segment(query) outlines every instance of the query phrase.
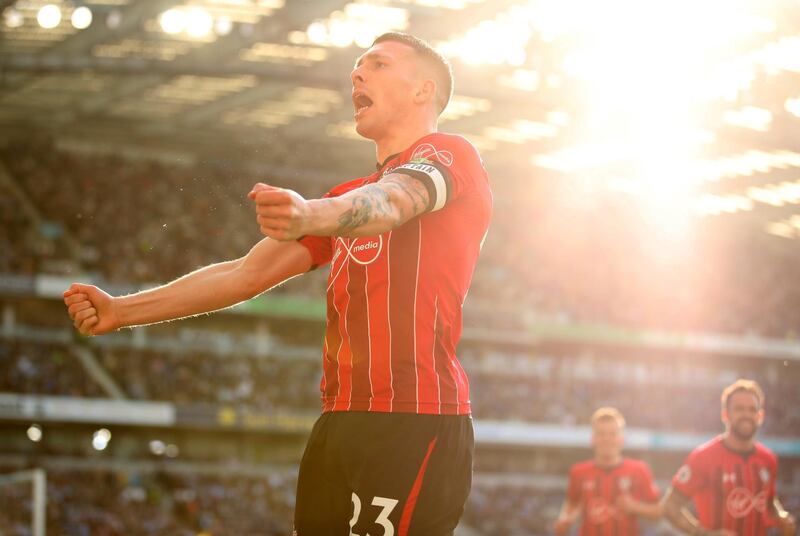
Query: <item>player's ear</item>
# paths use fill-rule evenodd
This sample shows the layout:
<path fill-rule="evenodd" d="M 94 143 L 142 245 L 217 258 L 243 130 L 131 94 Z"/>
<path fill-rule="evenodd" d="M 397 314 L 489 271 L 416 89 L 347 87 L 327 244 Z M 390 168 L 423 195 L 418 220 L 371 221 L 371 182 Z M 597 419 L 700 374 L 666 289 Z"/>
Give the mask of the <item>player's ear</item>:
<path fill-rule="evenodd" d="M 764 421 L 765 413 L 763 409 L 760 409 L 757 414 L 756 418 L 758 426 L 762 425 Z"/>
<path fill-rule="evenodd" d="M 432 102 L 435 100 L 436 90 L 436 83 L 431 79 L 423 79 L 418 86 L 414 98 L 414 102 L 418 104 L 423 104 L 427 102 Z"/>

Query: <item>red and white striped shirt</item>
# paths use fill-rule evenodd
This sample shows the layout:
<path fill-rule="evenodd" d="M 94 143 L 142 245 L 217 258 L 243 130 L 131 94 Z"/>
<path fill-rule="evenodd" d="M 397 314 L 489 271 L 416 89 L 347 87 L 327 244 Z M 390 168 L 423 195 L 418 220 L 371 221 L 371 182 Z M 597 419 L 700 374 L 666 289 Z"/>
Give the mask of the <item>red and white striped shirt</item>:
<path fill-rule="evenodd" d="M 331 263 L 327 294 L 327 316 L 321 387 L 323 411 L 364 411 L 454 415 L 470 413 L 469 382 L 455 354 L 462 327 L 462 308 L 491 215 L 492 201 L 486 172 L 475 148 L 462 137 L 436 133 L 423 137 L 406 150 L 387 159 L 374 174 L 339 185 L 328 192 L 327 197 L 338 196 L 358 187 L 379 181 L 386 174 L 395 172 L 413 176 L 426 184 L 430 199 L 428 211 L 398 228 L 379 235 L 355 238 L 306 236 L 299 241 L 310 250 L 314 267 Z"/>
<path fill-rule="evenodd" d="M 725 529 L 741 536 L 764 536 L 772 522 L 771 505 L 776 494 L 777 458 L 770 449 L 756 441 L 751 452 L 740 452 L 730 449 L 724 442 L 722 436 L 718 436 L 692 451 L 674 477 L 672 482 L 674 489 L 686 496 L 693 498 L 701 527 L 711 530 Z"/>
<path fill-rule="evenodd" d="M 636 536 L 640 533 L 637 516 L 618 509 L 616 505 L 619 497 L 626 494 L 639 501 L 650 503 L 659 502 L 659 492 L 648 465 L 642 461 L 624 458 L 621 462 L 614 466 L 606 467 L 599 465 L 592 459 L 573 465 L 569 474 L 568 500 L 573 504 L 580 506 L 582 514 L 581 536 Z"/>

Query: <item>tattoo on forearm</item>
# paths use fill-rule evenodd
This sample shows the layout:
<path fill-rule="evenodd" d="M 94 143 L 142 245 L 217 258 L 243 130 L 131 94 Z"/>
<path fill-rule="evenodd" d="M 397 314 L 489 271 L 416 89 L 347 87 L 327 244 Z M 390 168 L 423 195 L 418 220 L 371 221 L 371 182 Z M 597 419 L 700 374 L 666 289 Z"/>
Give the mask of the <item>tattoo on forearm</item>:
<path fill-rule="evenodd" d="M 392 212 L 389 203 L 389 195 L 381 188 L 373 184 L 362 187 L 359 193 L 352 198 L 351 206 L 339 216 L 338 220 L 339 226 L 336 233 L 347 232 L 367 224 L 377 216 L 384 217 Z"/>
<path fill-rule="evenodd" d="M 381 180 L 380 184 L 371 184 L 360 188 L 352 198 L 350 206 L 339 215 L 336 234 L 345 234 L 378 219 L 391 218 L 393 228 L 424 212 L 427 207 L 427 191 L 422 183 L 415 184 L 401 178 L 389 176 Z M 411 201 L 411 212 L 405 207 L 406 203 L 392 204 L 391 199 L 394 192 L 406 197 Z"/>

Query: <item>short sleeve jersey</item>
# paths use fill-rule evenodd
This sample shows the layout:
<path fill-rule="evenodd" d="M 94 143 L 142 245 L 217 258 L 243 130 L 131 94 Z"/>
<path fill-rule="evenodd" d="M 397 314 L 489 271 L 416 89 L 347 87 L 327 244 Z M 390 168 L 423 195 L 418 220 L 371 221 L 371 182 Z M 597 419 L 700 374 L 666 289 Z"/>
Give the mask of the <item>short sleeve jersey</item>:
<path fill-rule="evenodd" d="M 374 174 L 336 186 L 326 196 L 338 196 L 362 186 L 377 182 L 390 173 L 400 173 L 419 179 L 429 191 L 429 205 L 426 212 L 395 229 L 378 235 L 354 238 L 306 236 L 299 241 L 309 249 L 315 267 L 331 263 L 327 292 L 327 315 L 321 387 L 323 411 L 364 411 L 462 415 L 470 413 L 469 382 L 455 354 L 462 330 L 462 309 L 492 212 L 492 199 L 487 174 L 475 148 L 463 137 L 436 132 L 422 138 L 401 153 L 388 158 Z"/>
<path fill-rule="evenodd" d="M 626 494 L 639 501 L 652 503 L 659 500 L 659 491 L 655 483 L 649 466 L 641 461 L 625 458 L 621 463 L 610 467 L 603 467 L 591 460 L 576 464 L 570 470 L 567 498 L 571 503 L 580 505 L 582 514 L 581 536 L 605 536 L 611 534 L 622 536 L 637 535 L 639 531 L 638 520 L 636 516 L 617 509 L 616 504 L 619 496 Z"/>
<path fill-rule="evenodd" d="M 744 536 L 757 536 L 766 534 L 766 528 L 770 522 L 769 507 L 775 496 L 777 469 L 777 457 L 766 447 L 757 442 L 752 451 L 744 453 L 735 451 L 727 447 L 720 436 L 700 446 L 690 453 L 685 462 L 673 478 L 672 483 L 674 489 L 688 497 L 693 498 L 701 526 L 708 529 L 726 529 Z"/>

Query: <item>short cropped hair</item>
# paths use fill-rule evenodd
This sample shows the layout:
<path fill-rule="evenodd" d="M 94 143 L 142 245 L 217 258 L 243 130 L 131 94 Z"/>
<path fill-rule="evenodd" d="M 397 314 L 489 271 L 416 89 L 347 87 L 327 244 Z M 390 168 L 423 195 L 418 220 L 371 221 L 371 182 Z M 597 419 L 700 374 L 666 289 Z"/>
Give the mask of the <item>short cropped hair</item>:
<path fill-rule="evenodd" d="M 747 392 L 752 394 L 757 398 L 759 409 L 764 407 L 765 398 L 763 390 L 756 381 L 744 379 L 739 379 L 724 389 L 721 396 L 721 408 L 727 410 L 730 397 L 737 392 Z"/>
<path fill-rule="evenodd" d="M 437 86 L 436 102 L 438 109 L 438 113 L 441 114 L 447 106 L 452 95 L 454 86 L 452 68 L 448 60 L 425 41 L 409 34 L 398 32 L 387 32 L 377 37 L 373 42 L 373 46 L 381 42 L 392 41 L 402 43 L 410 47 L 424 60 L 434 69 Z"/>
<path fill-rule="evenodd" d="M 617 422 L 617 423 L 621 429 L 625 427 L 626 423 L 624 418 L 620 411 L 613 407 L 601 407 L 594 412 L 591 418 L 591 424 L 593 428 L 598 422 L 611 420 Z"/>

